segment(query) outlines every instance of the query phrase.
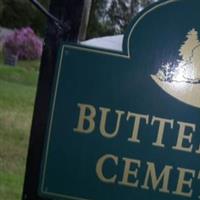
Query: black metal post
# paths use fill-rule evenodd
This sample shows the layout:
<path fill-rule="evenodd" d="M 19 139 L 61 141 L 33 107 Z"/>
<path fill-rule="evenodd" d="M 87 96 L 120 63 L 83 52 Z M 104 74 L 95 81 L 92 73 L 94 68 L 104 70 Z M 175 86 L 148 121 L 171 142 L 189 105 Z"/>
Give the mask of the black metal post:
<path fill-rule="evenodd" d="M 64 31 L 58 28 L 55 23 L 52 23 L 52 20 L 48 19 L 48 25 L 45 40 L 44 50 L 41 63 L 39 79 L 34 111 L 32 127 L 28 153 L 27 166 L 25 177 L 24 190 L 22 200 L 41 200 L 37 193 L 38 193 L 39 174 L 40 174 L 41 157 L 44 145 L 44 141 L 45 133 L 47 127 L 48 113 L 54 73 L 59 45 L 63 41 L 77 42 L 79 32 L 79 28 L 81 23 L 82 9 L 83 11 L 84 0 L 51 0 L 50 7 L 50 13 L 63 23 L 66 23 L 70 25 L 70 30 Z"/>
<path fill-rule="evenodd" d="M 38 0 L 30 0 L 30 2 L 34 5 L 35 5 L 36 8 L 41 12 L 50 20 L 52 20 L 52 22 L 56 24 L 59 29 L 63 29 L 64 28 L 63 24 L 64 25 L 61 21 L 49 12 L 47 11 L 49 10 L 45 10 L 47 9 L 43 7 Z"/>

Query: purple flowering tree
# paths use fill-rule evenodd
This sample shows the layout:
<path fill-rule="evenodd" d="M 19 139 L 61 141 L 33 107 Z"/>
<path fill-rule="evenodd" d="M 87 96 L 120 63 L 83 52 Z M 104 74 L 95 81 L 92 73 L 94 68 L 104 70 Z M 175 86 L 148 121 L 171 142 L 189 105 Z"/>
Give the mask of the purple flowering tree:
<path fill-rule="evenodd" d="M 9 54 L 14 55 L 18 57 L 18 59 L 25 60 L 31 60 L 40 58 L 42 53 L 42 45 L 43 47 L 42 41 L 34 32 L 30 27 L 26 27 L 18 30 L 15 30 L 14 33 L 11 34 L 6 37 L 5 40 L 3 48 L 5 54 Z"/>

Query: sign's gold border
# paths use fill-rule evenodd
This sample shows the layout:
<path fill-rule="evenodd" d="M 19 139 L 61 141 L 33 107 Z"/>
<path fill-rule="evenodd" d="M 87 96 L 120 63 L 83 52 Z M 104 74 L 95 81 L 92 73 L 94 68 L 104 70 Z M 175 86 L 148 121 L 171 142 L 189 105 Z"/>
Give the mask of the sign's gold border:
<path fill-rule="evenodd" d="M 61 55 L 58 67 L 58 70 L 55 83 L 54 96 L 53 95 L 52 109 L 51 109 L 49 125 L 47 135 L 47 141 L 45 151 L 44 160 L 42 169 L 43 169 L 41 177 L 41 183 L 40 188 L 41 193 L 50 196 L 65 198 L 73 200 L 92 200 L 90 199 L 89 199 L 67 195 L 59 194 L 51 192 L 47 192 L 49 191 L 45 188 L 45 177 L 48 160 L 49 148 L 51 137 L 52 124 L 54 116 L 55 105 L 57 97 L 57 94 L 60 76 L 61 69 L 63 58 L 64 52 L 66 48 L 69 49 L 73 49 L 90 52 L 106 55 L 117 57 L 120 57 L 125 59 L 129 59 L 131 58 L 130 49 L 130 42 L 132 34 L 134 30 L 141 20 L 150 13 L 156 9 L 175 2 L 182 1 L 180 0 L 169 0 L 167 1 L 166 1 L 156 5 L 142 14 L 136 21 L 133 25 L 127 39 L 127 55 L 124 54 L 116 51 L 114 52 L 108 51 L 101 49 L 95 49 L 87 47 L 85 47 L 82 45 L 79 46 L 75 45 L 63 45 L 61 51 Z M 123 42 L 126 42 L 125 38 Z"/>

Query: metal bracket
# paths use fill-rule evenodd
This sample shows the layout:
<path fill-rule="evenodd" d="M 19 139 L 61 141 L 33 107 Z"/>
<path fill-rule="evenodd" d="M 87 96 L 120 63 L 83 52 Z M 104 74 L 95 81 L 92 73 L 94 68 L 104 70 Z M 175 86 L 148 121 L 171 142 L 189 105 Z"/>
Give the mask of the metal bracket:
<path fill-rule="evenodd" d="M 57 28 L 64 33 L 68 32 L 71 28 L 69 24 L 68 23 L 64 23 L 54 16 L 45 8 L 36 0 L 30 0 L 31 3 L 41 12 L 56 25 Z"/>

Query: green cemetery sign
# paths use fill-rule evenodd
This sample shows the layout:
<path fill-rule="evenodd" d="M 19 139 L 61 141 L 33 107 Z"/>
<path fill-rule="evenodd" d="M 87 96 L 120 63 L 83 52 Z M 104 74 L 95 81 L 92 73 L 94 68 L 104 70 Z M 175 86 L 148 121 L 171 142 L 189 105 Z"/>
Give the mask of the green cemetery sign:
<path fill-rule="evenodd" d="M 200 0 L 167 0 L 152 6 L 140 14 L 129 27 L 123 42 L 123 52 L 112 51 L 71 44 L 63 44 L 60 49 L 55 78 L 48 127 L 46 134 L 46 142 L 43 154 L 39 191 L 41 197 L 50 199 L 85 200 L 169 200 L 200 199 Z"/>

